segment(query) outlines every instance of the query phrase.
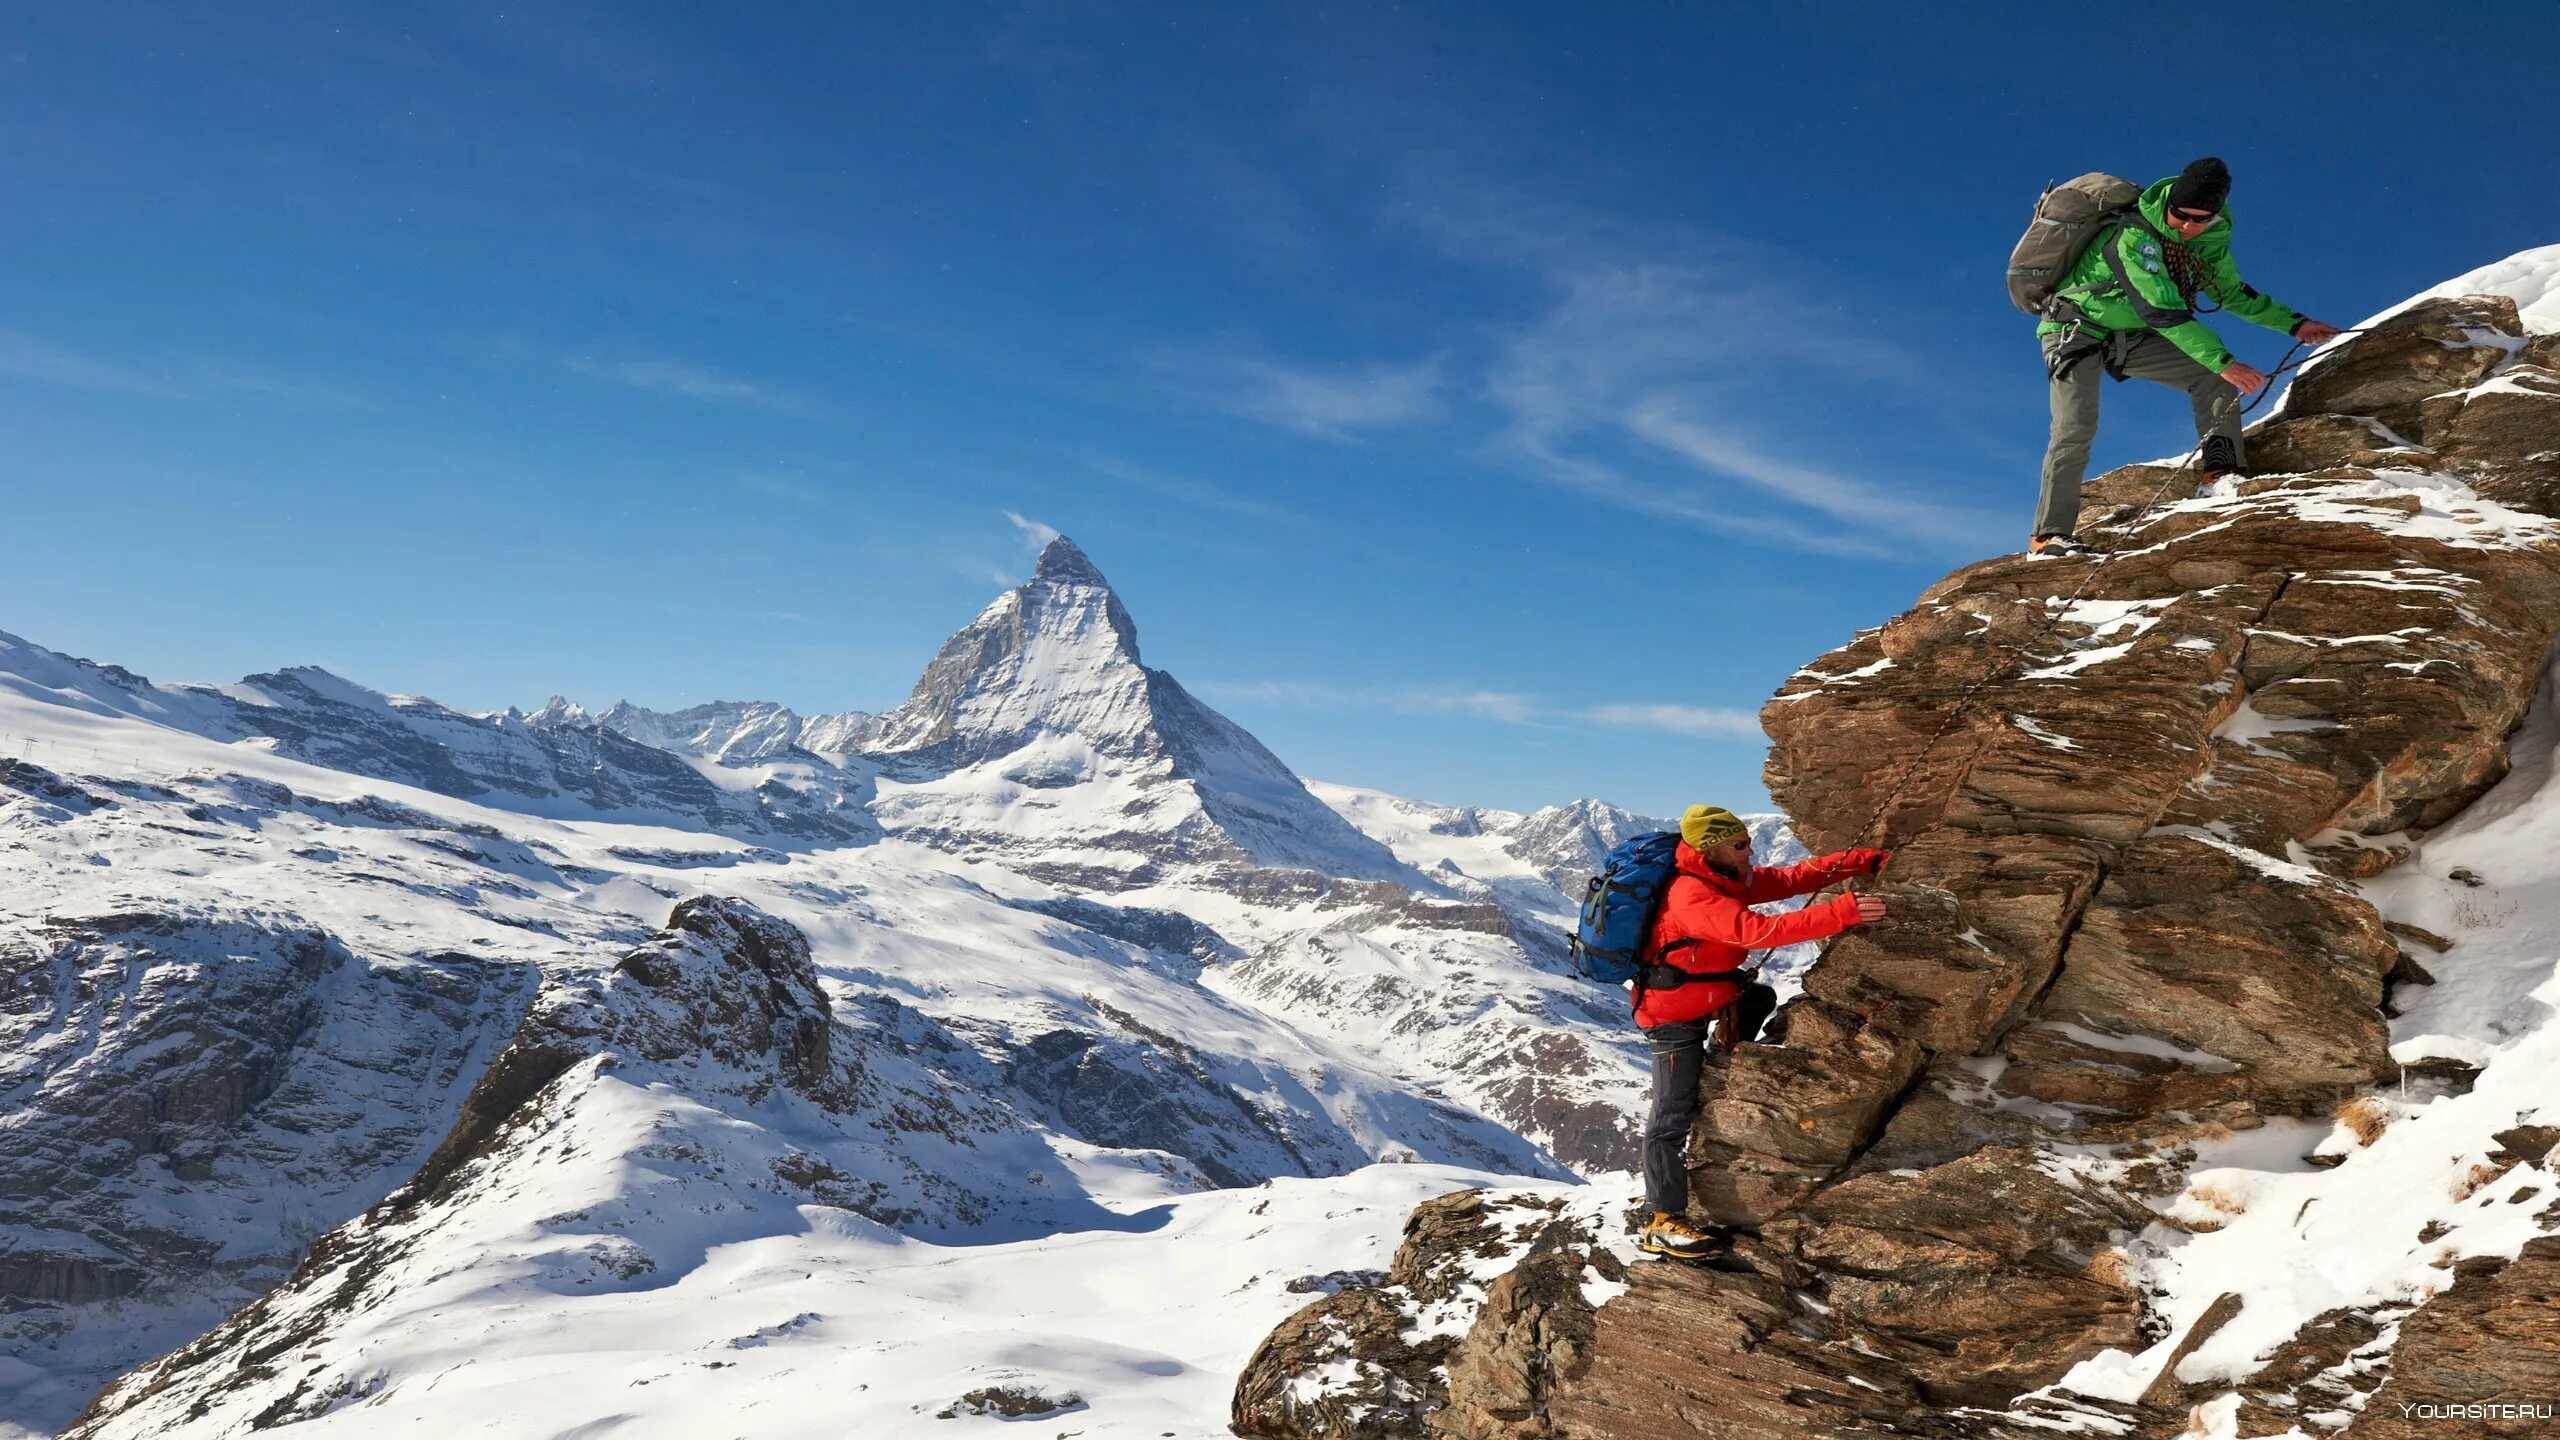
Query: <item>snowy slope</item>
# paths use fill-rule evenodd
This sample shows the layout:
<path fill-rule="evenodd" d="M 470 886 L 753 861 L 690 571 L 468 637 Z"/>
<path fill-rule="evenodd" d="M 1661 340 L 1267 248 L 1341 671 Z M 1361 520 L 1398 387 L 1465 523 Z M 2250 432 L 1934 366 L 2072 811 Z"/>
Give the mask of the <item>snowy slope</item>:
<path fill-rule="evenodd" d="M 1018 1262 L 1075 1277 L 1090 1245 L 1180 1272 L 1179 1235 L 1259 1236 L 1259 1211 L 1217 1188 L 1304 1181 L 1290 1227 L 1379 1261 L 1394 1237 L 1357 1229 L 1333 1195 L 1417 1197 L 1414 1175 L 1544 1177 L 1629 1164 L 1645 1072 L 1620 996 L 1570 976 L 1562 947 L 1582 877 L 1610 842 L 1651 822 L 1592 800 L 1518 817 L 1305 785 L 1264 747 L 1137 658 L 1134 623 L 1089 560 L 1061 541 L 1033 577 L 953 638 L 897 712 L 806 719 L 768 702 L 473 715 L 298 669 L 224 686 L 168 685 L 0 638 L 0 1017 L 12 1047 L 0 1070 L 0 1172 L 13 1178 L 0 1218 L 0 1427 L 59 1425 L 94 1387 L 273 1285 L 319 1233 L 346 1224 L 425 1162 L 483 1068 L 511 1074 L 536 1021 L 595 1050 L 554 1080 L 548 1147 L 498 1153 L 382 1233 L 434 1261 L 369 1299 L 362 1324 L 320 1301 L 286 1318 L 286 1293 L 241 1323 L 289 1328 L 328 1356 L 322 1371 L 224 1399 L 312 1415 L 421 1381 L 448 1397 L 496 1375 L 481 1332 L 534 1306 L 564 1366 L 619 1350 L 674 1297 L 744 1350 L 822 1341 L 827 1367 L 850 1361 L 846 1334 L 725 1301 L 808 1277 L 893 1270 L 924 1285 L 900 1305 L 933 1309 L 945 1245 L 991 1276 Z M 782 1061 L 714 1065 L 685 1055 L 720 1025 L 659 1015 L 626 979 L 676 906 L 729 896 L 804 939 L 826 1032 L 857 1078 L 793 1088 Z M 1141 1354 L 1120 1371 L 1110 1346 L 1058 1349 L 1089 1405 L 1154 1433 L 1213 1394 L 1294 1295 L 1271 1289 L 1296 1262 L 1255 1252 L 1220 1268 L 1263 1290 L 1185 1346 L 1130 1287 L 1115 1301 Z M 899 1406 L 952 1405 L 965 1375 L 1033 1372 L 1003 1312 L 893 1363 Z M 748 1279 L 722 1258 L 768 1249 L 791 1274 Z M 689 1370 L 672 1343 L 631 1361 L 655 1377 Z M 508 1404 L 525 1404 L 557 1372 L 532 1364 Z M 340 1254 L 376 1224 L 356 1221 L 322 1248 Z M 724 1362 L 704 1403 L 733 1404 Z"/>
<path fill-rule="evenodd" d="M 2553 1225 L 2554 1162 L 2498 1164 L 2501 1131 L 2560 1124 L 2560 675 L 2546 671 L 2533 713 L 2509 745 L 2514 771 L 2455 820 L 2422 839 L 2413 858 L 2361 887 L 2385 917 L 2452 941 L 2443 955 L 2421 952 L 2433 985 L 2398 989 L 2392 1053 L 2412 1074 L 2399 1086 L 2352 1100 L 2338 1121 L 2275 1122 L 2207 1148 L 2185 1191 L 2167 1205 L 2177 1226 L 2156 1226 L 2143 1237 L 2138 1275 L 2172 1325 L 2160 1342 L 2138 1355 L 2113 1350 L 2076 1368 L 2058 1388 L 2127 1401 L 2139 1395 L 2217 1296 L 2244 1294 L 2244 1308 L 2178 1365 L 2181 1380 L 2242 1382 L 2262 1368 L 2267 1352 L 2333 1309 L 2375 1319 L 2380 1333 L 2334 1371 L 2339 1409 L 2305 1418 L 2318 1429 L 2336 1429 L 2360 1406 L 2405 1314 L 2452 1283 L 2454 1262 L 2474 1256 L 2510 1257 Z"/>
<path fill-rule="evenodd" d="M 879 718 L 857 744 L 890 767 L 873 808 L 890 830 L 1092 889 L 1129 888 L 1253 867 L 1281 867 L 1352 879 L 1424 883 L 1324 805 L 1260 742 L 1140 660 L 1135 623 L 1096 567 L 1063 537 L 1044 549 L 1030 582 L 1002 596 L 943 646 L 906 702 Z"/>
<path fill-rule="evenodd" d="M 2241 1310 L 2177 1364 L 2181 1380 L 2241 1384 L 2265 1367 L 2270 1350 L 2332 1311 L 2368 1318 L 2378 1331 L 2323 1376 L 2336 1408 L 2306 1414 L 2293 1437 L 2327 1433 L 2352 1422 L 2371 1395 L 2404 1316 L 2453 1283 L 2455 1263 L 2474 1257 L 2514 1258 L 2526 1242 L 2560 1225 L 2560 1150 L 2523 1164 L 2502 1138 L 2524 1127 L 2560 1127 L 2560 656 L 2553 657 L 2528 718 L 2508 743 L 2509 775 L 2449 823 L 2417 839 L 2411 858 L 2359 887 L 2386 920 L 2451 944 L 2440 954 L 2423 938 L 2404 943 L 2433 983 L 2395 987 L 2391 1055 L 2407 1069 L 2400 1085 L 2350 1099 L 2335 1120 L 2278 1122 L 2203 1149 L 2202 1160 L 2133 1256 L 2136 1276 L 2171 1324 L 2162 1339 L 2138 1355 L 2112 1350 L 2079 1366 L 2055 1388 L 2128 1401 L 2140 1394 L 2221 1295 L 2245 1295 Z M 2380 313 L 2368 325 L 2430 296 L 2508 295 L 2534 334 L 2560 333 L 2560 244 L 2529 250 L 2455 278 Z M 2193 1433 L 2219 1440 L 2236 1434 L 2237 1394 L 2201 1408 Z"/>
<path fill-rule="evenodd" d="M 2366 327 L 2423 299 L 2478 294 L 2499 294 L 2516 300 L 2527 330 L 2536 334 L 2560 332 L 2560 243 L 2530 249 L 2446 281 L 2362 322 Z"/>
<path fill-rule="evenodd" d="M 0 938 L 12 1041 L 0 1138 L 20 1207 L 0 1219 L 0 1281 L 23 1301 L 7 1316 L 9 1363 L 0 1367 L 0 1419 L 56 1424 L 105 1376 L 171 1344 L 280 1276 L 312 1235 L 351 1216 L 422 1159 L 536 976 L 596 974 L 690 894 L 740 894 L 810 934 L 825 987 L 847 1016 L 897 1007 L 951 1042 L 1008 1129 L 1082 1159 L 1054 1165 L 1058 1196 L 1094 1216 L 1080 1171 L 1115 1195 L 1135 1183 L 1154 1197 L 1271 1176 L 1340 1174 L 1383 1156 L 1560 1175 L 1538 1146 L 1444 1098 L 1402 1058 L 1369 1056 L 1237 1006 L 1197 983 L 1203 961 L 1235 949 L 1186 916 L 1090 899 L 899 841 L 797 852 L 707 831 L 528 815 L 338 771 L 145 718 L 171 691 L 135 696 L 103 672 L 19 643 L 0 682 L 0 751 L 17 751 L 0 798 L 0 886 L 11 920 Z M 142 1094 L 156 1066 L 236 1093 L 237 1101 L 144 1130 L 82 1174 L 62 1175 L 66 1128 L 94 1120 L 99 1096 Z M 202 1009 L 232 994 L 294 1018 L 276 1035 L 227 1049 L 205 1038 Z M 83 992 L 125 995 L 117 1011 L 84 1019 Z M 321 957 L 295 990 L 295 936 Z"/>
<path fill-rule="evenodd" d="M 997 1244 L 954 1245 L 911 1239 L 825 1207 L 805 1207 L 787 1229 L 722 1246 L 699 1268 L 665 1283 L 570 1294 L 516 1282 L 467 1236 L 432 1236 L 385 1283 L 386 1304 L 332 1335 L 303 1363 L 354 1379 L 365 1397 L 295 1427 L 315 1437 L 396 1433 L 528 1438 L 610 1434 L 642 1440 L 749 1434 L 774 1440 L 925 1436 L 1221 1437 L 1235 1374 L 1267 1331 L 1344 1272 L 1383 1270 L 1393 1255 L 1399 1222 L 1418 1201 L 1497 1178 L 1433 1165 L 1381 1165 L 1327 1181 L 1284 1179 L 1256 1189 L 1213 1191 L 1137 1205 L 1120 1225 Z M 600 1185 L 580 1167 L 561 1167 L 525 1205 L 537 1211 Z M 196 1427 L 146 1428 L 170 1415 L 157 1405 L 104 1434 L 193 1434 Z"/>
<path fill-rule="evenodd" d="M 470 715 L 417 696 L 384 695 L 315 668 L 297 667 L 225 685 L 157 685 L 118 666 L 89 664 L 0 632 L 0 684 L 22 696 L 95 713 L 145 720 L 220 741 L 243 741 L 320 766 L 531 813 L 569 818 L 604 818 L 768 835 L 782 842 L 852 844 L 878 832 L 860 808 L 868 782 L 863 774 L 740 772 L 695 762 L 595 725 L 562 723 L 554 711 L 541 724 L 513 711 Z"/>

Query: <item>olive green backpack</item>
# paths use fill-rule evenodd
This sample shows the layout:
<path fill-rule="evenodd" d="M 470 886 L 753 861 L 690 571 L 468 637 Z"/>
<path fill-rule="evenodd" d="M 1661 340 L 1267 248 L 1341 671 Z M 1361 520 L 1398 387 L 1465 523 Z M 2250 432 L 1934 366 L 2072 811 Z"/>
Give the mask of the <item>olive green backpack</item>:
<path fill-rule="evenodd" d="M 2091 242 L 2109 225 L 2140 218 L 2136 205 L 2143 188 L 2130 181 L 2105 172 L 2092 172 L 2046 188 L 2037 202 L 2029 227 L 2012 252 L 2008 272 L 2008 292 L 2018 309 L 2044 317 L 2063 280 Z"/>

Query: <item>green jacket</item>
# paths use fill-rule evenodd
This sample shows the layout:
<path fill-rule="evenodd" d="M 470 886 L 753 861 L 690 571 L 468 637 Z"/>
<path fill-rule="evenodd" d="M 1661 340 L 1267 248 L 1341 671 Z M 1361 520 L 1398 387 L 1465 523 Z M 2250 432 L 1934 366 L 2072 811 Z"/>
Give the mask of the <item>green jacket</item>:
<path fill-rule="evenodd" d="M 2231 314 L 2268 328 L 2292 334 L 2306 317 L 2257 291 L 2242 280 L 2230 256 L 2231 220 L 2227 209 L 2193 240 L 2180 241 L 2164 216 L 2173 176 L 2145 188 L 2136 206 L 2151 228 L 2129 223 L 2106 230 L 2086 249 L 2064 279 L 2058 293 L 2076 304 L 2087 318 L 2079 330 L 2084 337 L 2141 329 L 2155 330 L 2201 364 L 2218 373 L 2234 359 L 2212 330 L 2197 320 L 2175 277 L 2182 270 L 2193 277 L 2196 293 L 2212 298 Z M 2067 329 L 2063 322 L 2046 320 L 2037 327 L 2039 337 Z"/>

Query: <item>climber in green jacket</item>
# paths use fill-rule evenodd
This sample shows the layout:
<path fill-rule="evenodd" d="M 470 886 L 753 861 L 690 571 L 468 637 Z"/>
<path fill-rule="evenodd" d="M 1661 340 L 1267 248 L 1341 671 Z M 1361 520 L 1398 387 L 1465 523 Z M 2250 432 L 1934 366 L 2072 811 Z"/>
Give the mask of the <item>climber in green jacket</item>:
<path fill-rule="evenodd" d="M 2031 546 L 2035 553 L 2083 551 L 2072 535 L 2098 418 L 2100 374 L 2149 380 L 2183 389 L 2190 396 L 2207 483 L 2242 468 L 2240 398 L 2267 385 L 2268 375 L 2235 359 L 2213 331 L 2195 317 L 2195 302 L 2205 296 L 2233 315 L 2318 346 L 2341 333 L 2262 294 L 2241 279 L 2230 253 L 2231 222 L 2225 206 L 2232 180 L 2223 160 L 2209 156 L 2144 189 L 2136 205 L 2139 217 L 2103 229 L 2066 273 L 2049 316 L 2037 328 L 2050 382 L 2051 428 Z"/>

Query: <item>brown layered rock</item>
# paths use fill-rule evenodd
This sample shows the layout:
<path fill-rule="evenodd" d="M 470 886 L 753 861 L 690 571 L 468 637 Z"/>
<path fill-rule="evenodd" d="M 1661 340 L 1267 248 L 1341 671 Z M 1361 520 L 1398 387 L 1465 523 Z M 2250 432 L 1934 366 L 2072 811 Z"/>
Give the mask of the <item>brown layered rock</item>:
<path fill-rule="evenodd" d="M 2176 466 L 2131 466 L 2091 483 L 2082 532 L 2109 553 L 2089 560 L 2005 556 L 1957 570 L 1897 618 L 1797 671 L 1764 710 L 1770 788 L 1810 847 L 1888 846 L 1891 920 L 1833 941 L 1762 1044 L 1708 1057 L 1690 1150 L 1692 1208 L 1748 1230 L 1749 1276 L 1640 1265 L 1583 1338 L 1570 1304 L 1541 1310 L 1544 1399 L 1511 1367 L 1500 1425 L 1449 1434 L 1762 1437 L 1854 1433 L 2026 1435 L 2060 1426 L 2168 1436 L 2201 1398 L 2168 1390 L 2131 1405 L 2037 1391 L 2104 1349 L 2144 1350 L 2164 1325 L 2125 1278 L 2124 1255 L 2210 1138 L 2328 1109 L 2346 1092 L 2395 1077 L 2382 1006 L 2409 962 L 2376 912 L 2338 878 L 2376 874 L 2497 781 L 2560 626 L 2560 388 L 2503 298 L 2418 303 L 2320 357 L 2252 438 L 2255 476 L 2202 497 Z M 2485 1360 L 2465 1317 L 2529 1303 L 2537 1272 L 2518 1266 L 2512 1299 L 2487 1300 L 2483 1276 L 2435 1323 L 2404 1331 L 2403 1350 L 2444 1356 L 2433 1393 L 2459 1393 Z M 2274 1356 L 2250 1413 L 2321 1401 L 2326 1353 L 2374 1322 L 2345 1314 Z M 1512 1305 L 1496 1327 L 1516 1338 L 1531 1309 Z"/>
<path fill-rule="evenodd" d="M 2461 1263 L 2454 1285 L 2405 1319 L 2390 1354 L 2389 1376 L 2345 1433 L 2355 1440 L 2401 1440 L 2458 1429 L 2463 1435 L 2546 1437 L 2560 1430 L 2560 1235 L 2528 1241 L 2513 1263 L 2486 1258 Z"/>
<path fill-rule="evenodd" d="M 2396 465 L 2421 465 L 2434 458 L 2431 451 L 2410 445 L 2378 422 L 2358 415 L 2313 414 L 2294 418 L 2272 420 L 2250 430 L 2246 437 L 2247 464 L 2253 474 L 2307 473 L 2340 466 L 2385 468 Z"/>
<path fill-rule="evenodd" d="M 1243 1371 L 1230 1406 L 1233 1432 L 1256 1437 L 1422 1435 L 1425 1416 L 1441 1409 L 1451 1397 L 1451 1355 L 1463 1337 L 1424 1320 L 1458 1301 L 1471 1285 L 1471 1265 L 1516 1252 L 1536 1251 L 1579 1273 L 1580 1260 L 1564 1261 L 1571 1233 L 1547 1234 L 1555 1225 L 1554 1204 L 1469 1190 L 1427 1201 L 1408 1216 L 1402 1242 L 1382 1285 L 1342 1289 L 1303 1308 L 1267 1337 Z M 1466 1372 L 1490 1415 L 1506 1409 L 1507 1393 L 1543 1368 L 1569 1339 L 1551 1339 L 1543 1318 L 1560 1280 L 1550 1275 L 1506 1286 L 1503 1311 L 1522 1318 L 1507 1336 L 1489 1338 L 1469 1351 Z M 1525 1378 L 1506 1382 L 1505 1369 Z"/>
<path fill-rule="evenodd" d="M 1397 1300 L 1371 1287 L 1345 1289 L 1290 1316 L 1265 1341 L 1243 1371 L 1231 1407 L 1231 1428 L 1239 1436 L 1410 1436 L 1422 1434 L 1423 1417 L 1446 1401 L 1446 1382 L 1442 1372 L 1456 1340 L 1446 1335 L 1410 1338 L 1404 1333 L 1409 1317 Z M 1347 1378 L 1319 1379 L 1329 1372 L 1348 1370 Z"/>
<path fill-rule="evenodd" d="M 2501 296 L 2479 295 L 2417 303 L 2383 320 L 2368 332 L 2305 365 L 2286 396 L 2278 417 L 2324 414 L 2368 417 L 2422 444 L 2429 439 L 2419 420 L 2421 406 L 2429 397 L 2475 385 L 2502 367 L 2524 346 L 2524 332 L 2514 300 Z"/>
<path fill-rule="evenodd" d="M 2271 874 L 2234 847 L 2187 835 L 2163 834 L 2125 849 L 2074 937 L 2068 964 L 2041 1001 L 2034 1037 L 2012 1037 L 1999 1091 L 2132 1113 L 2156 1112 L 2240 1097 L 2288 1113 L 2323 1110 L 2346 1091 L 2390 1072 L 2381 1007 L 2384 979 L 2399 957 L 2371 906 L 2319 876 L 2293 880 Z M 2120 1048 L 2100 1037 L 2081 1047 L 2098 1058 L 2063 1056 L 2047 1037 L 2071 1030 L 2132 1039 Z"/>
<path fill-rule="evenodd" d="M 2544 514 L 2560 509 L 2560 443 L 2552 438 L 2560 424 L 2560 356 L 2539 365 L 2520 364 L 2468 390 L 2424 401 L 2422 423 L 2447 461 L 2477 471 L 2476 488 L 2487 498 Z"/>
<path fill-rule="evenodd" d="M 1862 1354 L 1821 1310 L 1775 1280 L 1662 1265 L 1640 1268 L 1628 1293 L 1607 1305 L 1595 1330 L 1590 1364 L 1547 1401 L 1550 1435 L 1606 1440 L 1753 1440 L 1895 1428 L 1928 1415 L 1927 1404 L 1901 1365 L 1887 1357 Z"/>
<path fill-rule="evenodd" d="M 2074 1176 L 2059 1162 L 2026 1148 L 1983 1150 L 1920 1172 L 1872 1173 L 1826 1188 L 1769 1233 L 1772 1241 L 1786 1246 L 1819 1276 L 1818 1295 L 1855 1346 L 1898 1360 L 1932 1405 L 1999 1405 L 2109 1346 L 2140 1346 L 2139 1297 L 2097 1263 L 2112 1239 L 2142 1229 L 2152 1218 L 2145 1207 Z"/>
<path fill-rule="evenodd" d="M 1549 1223 L 1516 1266 L 1490 1282 L 1481 1314 L 1449 1355 L 1446 1368 L 1448 1402 L 1428 1419 L 1428 1433 L 1457 1440 L 1523 1440 L 1551 1433 L 1545 1406 L 1558 1381 L 1587 1368 L 1597 1315 L 1583 1288 L 1586 1269 L 1608 1280 L 1623 1280 L 1627 1268 L 1581 1228 L 1560 1219 Z"/>

